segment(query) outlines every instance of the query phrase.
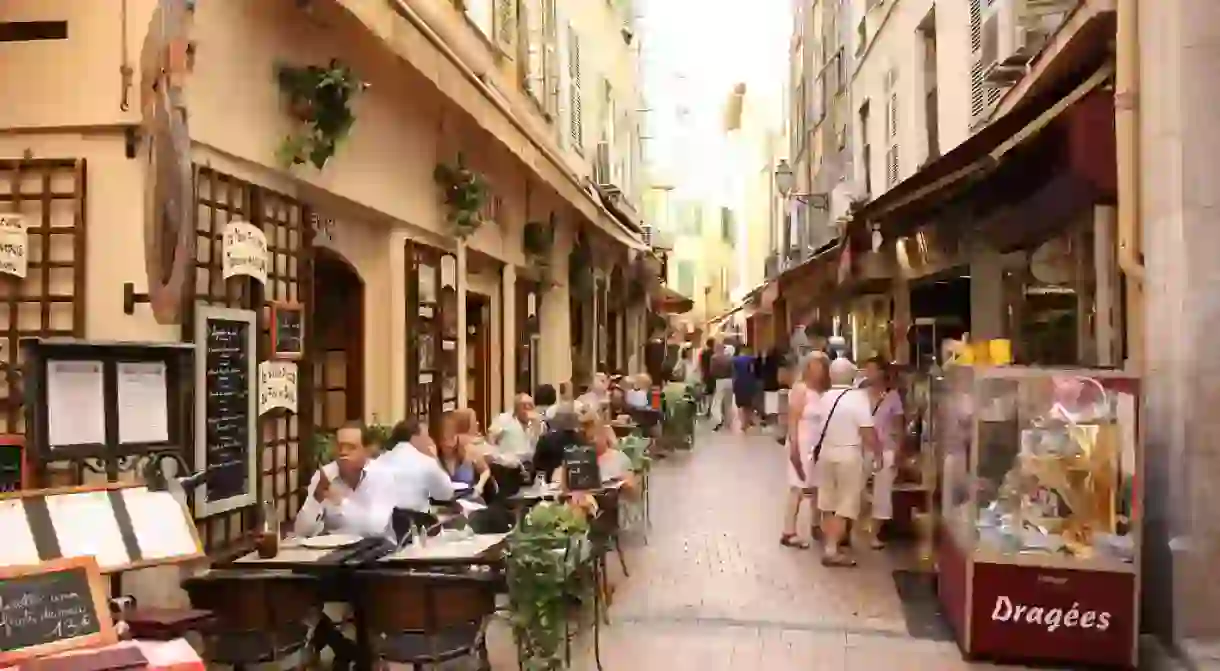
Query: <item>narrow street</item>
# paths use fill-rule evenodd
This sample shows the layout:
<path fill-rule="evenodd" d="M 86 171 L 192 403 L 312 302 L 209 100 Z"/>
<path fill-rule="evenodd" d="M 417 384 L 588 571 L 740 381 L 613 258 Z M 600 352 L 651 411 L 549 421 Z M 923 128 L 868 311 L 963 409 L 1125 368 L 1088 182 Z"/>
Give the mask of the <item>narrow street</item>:
<path fill-rule="evenodd" d="M 609 626 L 603 628 L 602 667 L 611 671 L 750 669 L 852 671 L 899 667 L 905 671 L 1010 668 L 964 662 L 942 626 L 926 617 L 909 628 L 925 633 L 912 637 L 890 572 L 903 564 L 897 553 L 866 553 L 857 570 L 823 568 L 815 550 L 799 551 L 778 545 L 786 481 L 781 447 L 765 436 L 718 435 L 703 431 L 693 454 L 665 459 L 655 467 L 653 478 L 653 528 L 647 546 L 634 539 L 627 548 L 629 578 L 623 578 L 613 566 L 617 587 Z M 498 645 L 497 653 L 508 655 L 493 668 L 514 668 L 508 646 Z M 596 668 L 590 655 L 572 665 L 576 670 L 589 671 Z"/>

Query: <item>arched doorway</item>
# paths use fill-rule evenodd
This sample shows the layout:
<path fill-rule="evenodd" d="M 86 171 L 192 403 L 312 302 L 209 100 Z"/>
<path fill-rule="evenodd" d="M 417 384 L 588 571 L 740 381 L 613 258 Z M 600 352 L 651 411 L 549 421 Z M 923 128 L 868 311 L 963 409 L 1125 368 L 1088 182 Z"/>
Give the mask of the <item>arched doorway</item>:
<path fill-rule="evenodd" d="M 363 349 L 364 327 L 364 285 L 355 268 L 337 253 L 325 248 L 318 248 L 315 258 L 313 286 L 314 299 L 311 327 L 314 331 L 314 415 L 316 423 L 321 430 L 333 431 L 349 420 L 361 420 L 364 415 L 364 362 Z"/>

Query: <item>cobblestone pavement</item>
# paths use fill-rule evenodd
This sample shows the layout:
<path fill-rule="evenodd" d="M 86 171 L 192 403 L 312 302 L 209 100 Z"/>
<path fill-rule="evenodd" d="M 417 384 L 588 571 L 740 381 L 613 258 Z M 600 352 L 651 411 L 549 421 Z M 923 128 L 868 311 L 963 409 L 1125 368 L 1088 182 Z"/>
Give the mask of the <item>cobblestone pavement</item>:
<path fill-rule="evenodd" d="M 607 671 L 691 670 L 866 671 L 883 669 L 954 671 L 997 667 L 963 662 L 954 643 L 909 638 L 891 574 L 899 561 L 887 553 L 865 552 L 857 569 L 822 568 L 817 552 L 792 550 L 778 545 L 786 477 L 782 449 L 770 437 L 700 433 L 694 453 L 664 459 L 653 471 L 652 528 L 646 544 L 636 539 L 626 549 L 630 578 L 614 572 L 615 591 L 610 625 L 602 630 L 602 662 Z M 505 635 L 498 631 L 493 659 L 496 670 L 516 668 Z M 581 671 L 596 669 L 590 654 L 572 664 Z"/>

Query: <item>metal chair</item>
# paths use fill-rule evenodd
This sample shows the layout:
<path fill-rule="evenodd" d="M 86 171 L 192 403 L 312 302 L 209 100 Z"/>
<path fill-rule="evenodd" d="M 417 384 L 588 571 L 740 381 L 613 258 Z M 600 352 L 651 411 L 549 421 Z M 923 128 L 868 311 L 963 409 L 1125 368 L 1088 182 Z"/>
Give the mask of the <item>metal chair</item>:
<path fill-rule="evenodd" d="M 373 660 L 410 665 L 420 671 L 426 667 L 468 657 L 477 658 L 480 671 L 491 669 L 486 642 L 486 622 L 496 610 L 495 595 L 500 579 L 498 575 L 470 572 L 454 573 L 413 572 L 393 570 L 372 570 L 361 573 L 357 578 L 358 596 L 368 630 Z"/>
<path fill-rule="evenodd" d="M 240 670 L 302 668 L 311 662 L 311 637 L 320 611 L 319 582 L 311 576 L 282 573 L 251 572 L 230 570 L 212 570 L 206 574 L 184 580 L 183 585 L 194 608 L 210 610 L 215 619 L 201 631 L 204 643 L 203 656 L 209 665 L 225 665 Z"/>

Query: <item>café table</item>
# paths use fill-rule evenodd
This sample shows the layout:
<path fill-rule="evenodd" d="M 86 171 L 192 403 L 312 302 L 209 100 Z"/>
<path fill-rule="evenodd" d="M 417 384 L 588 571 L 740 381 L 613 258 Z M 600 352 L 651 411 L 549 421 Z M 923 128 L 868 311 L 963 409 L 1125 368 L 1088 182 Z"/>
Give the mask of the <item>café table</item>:
<path fill-rule="evenodd" d="M 507 533 L 477 534 L 455 537 L 451 531 L 445 531 L 439 536 L 431 537 L 423 544 L 413 543 L 402 548 L 377 560 L 380 565 L 406 567 L 429 565 L 444 565 L 483 564 L 498 558 L 508 535 Z"/>

